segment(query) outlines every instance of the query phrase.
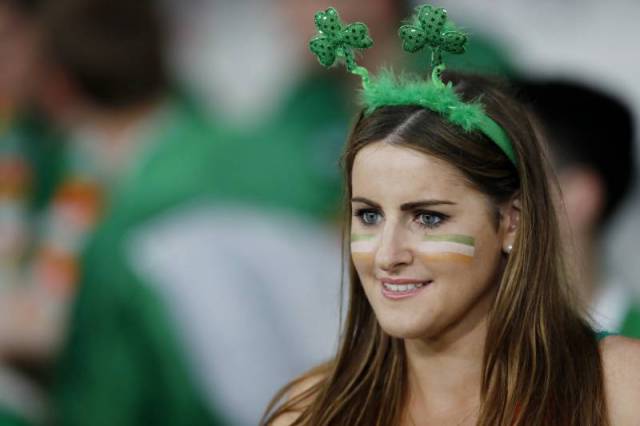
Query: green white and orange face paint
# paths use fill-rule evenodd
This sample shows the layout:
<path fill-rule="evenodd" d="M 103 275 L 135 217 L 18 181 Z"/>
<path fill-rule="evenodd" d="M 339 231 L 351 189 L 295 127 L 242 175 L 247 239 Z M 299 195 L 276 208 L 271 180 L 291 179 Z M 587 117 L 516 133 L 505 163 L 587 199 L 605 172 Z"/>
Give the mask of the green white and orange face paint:
<path fill-rule="evenodd" d="M 449 234 L 445 235 L 426 235 L 418 245 L 417 250 L 426 261 L 442 261 L 468 264 L 472 262 L 475 254 L 475 239 L 471 236 L 456 234 Z"/>
<path fill-rule="evenodd" d="M 459 234 L 447 234 L 443 235 L 427 235 L 423 236 L 416 246 L 416 253 L 420 255 L 423 259 L 432 262 L 451 262 L 455 263 L 468 264 L 472 262 L 475 255 L 475 239 L 471 236 Z M 351 251 L 353 259 L 365 258 L 372 257 L 378 247 L 378 236 L 375 234 L 365 234 L 351 233 Z"/>
<path fill-rule="evenodd" d="M 369 258 L 373 256 L 378 246 L 378 236 L 375 234 L 365 234 L 351 233 L 351 254 L 354 259 Z"/>

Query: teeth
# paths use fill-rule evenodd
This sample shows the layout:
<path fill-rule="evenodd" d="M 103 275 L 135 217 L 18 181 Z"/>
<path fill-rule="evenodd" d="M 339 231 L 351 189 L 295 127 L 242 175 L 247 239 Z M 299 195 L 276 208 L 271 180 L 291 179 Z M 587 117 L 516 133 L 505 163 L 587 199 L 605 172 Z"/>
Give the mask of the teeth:
<path fill-rule="evenodd" d="M 406 292 L 415 290 L 424 286 L 424 283 L 413 284 L 401 285 L 396 285 L 387 283 L 383 283 L 385 289 L 394 292 Z"/>

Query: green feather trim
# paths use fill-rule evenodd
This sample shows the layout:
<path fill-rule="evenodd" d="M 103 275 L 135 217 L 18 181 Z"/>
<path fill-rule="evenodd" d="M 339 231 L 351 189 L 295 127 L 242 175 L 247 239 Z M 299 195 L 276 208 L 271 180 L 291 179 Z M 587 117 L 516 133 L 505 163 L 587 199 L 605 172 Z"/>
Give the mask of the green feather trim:
<path fill-rule="evenodd" d="M 479 124 L 485 116 L 484 109 L 479 102 L 466 103 L 460 100 L 454 89 L 451 85 L 441 85 L 435 84 L 430 80 L 425 80 L 413 75 L 406 74 L 396 75 L 390 70 L 383 70 L 361 91 L 361 101 L 367 116 L 382 106 L 397 106 L 416 105 L 434 111 L 446 116 L 447 120 L 461 127 L 466 131 L 474 131 L 479 130 Z"/>
<path fill-rule="evenodd" d="M 478 131 L 483 133 L 497 145 L 501 148 L 514 165 L 518 165 L 513 147 L 508 136 L 500 126 L 485 114 L 483 106 L 478 99 L 471 102 L 463 102 L 456 93 L 451 83 L 445 85 L 440 81 L 426 80 L 407 74 L 396 75 L 389 69 L 381 71 L 379 75 L 364 83 L 361 93 L 361 100 L 365 115 L 369 115 L 379 108 L 386 106 L 419 106 L 441 114 L 448 121 L 468 132 Z"/>

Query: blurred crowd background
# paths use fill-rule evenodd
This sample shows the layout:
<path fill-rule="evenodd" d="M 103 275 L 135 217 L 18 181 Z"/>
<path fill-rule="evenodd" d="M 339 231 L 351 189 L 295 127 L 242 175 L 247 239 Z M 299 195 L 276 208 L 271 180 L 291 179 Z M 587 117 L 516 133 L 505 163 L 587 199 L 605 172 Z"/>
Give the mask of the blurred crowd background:
<path fill-rule="evenodd" d="M 273 394 L 290 379 L 329 357 L 336 348 L 339 332 L 342 268 L 342 184 L 338 159 L 354 113 L 358 80 L 341 69 L 323 70 L 307 49 L 315 12 L 336 5 L 346 22 L 366 21 L 376 45 L 358 60 L 373 71 L 383 65 L 424 71 L 428 56 L 413 59 L 402 53 L 396 33 L 401 21 L 412 13 L 415 2 L 396 0 L 111 0 L 0 0 L 0 425 L 255 425 Z M 640 112 L 640 56 L 638 52 L 640 3 L 632 0 L 597 1 L 443 0 L 439 3 L 472 36 L 467 55 L 444 59 L 453 67 L 511 78 L 539 121 L 560 186 L 559 211 L 577 291 L 593 318 L 594 326 L 640 338 L 640 262 L 636 241 L 640 241 L 637 128 Z"/>

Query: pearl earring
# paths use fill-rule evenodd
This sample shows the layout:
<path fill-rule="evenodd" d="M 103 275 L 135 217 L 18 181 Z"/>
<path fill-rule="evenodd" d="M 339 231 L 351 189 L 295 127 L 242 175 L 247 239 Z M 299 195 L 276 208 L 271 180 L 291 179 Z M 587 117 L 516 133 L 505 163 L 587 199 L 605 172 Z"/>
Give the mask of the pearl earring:
<path fill-rule="evenodd" d="M 512 246 L 511 244 L 506 247 L 505 252 L 506 254 L 510 254 L 512 252 L 513 246 L 513 244 Z"/>

